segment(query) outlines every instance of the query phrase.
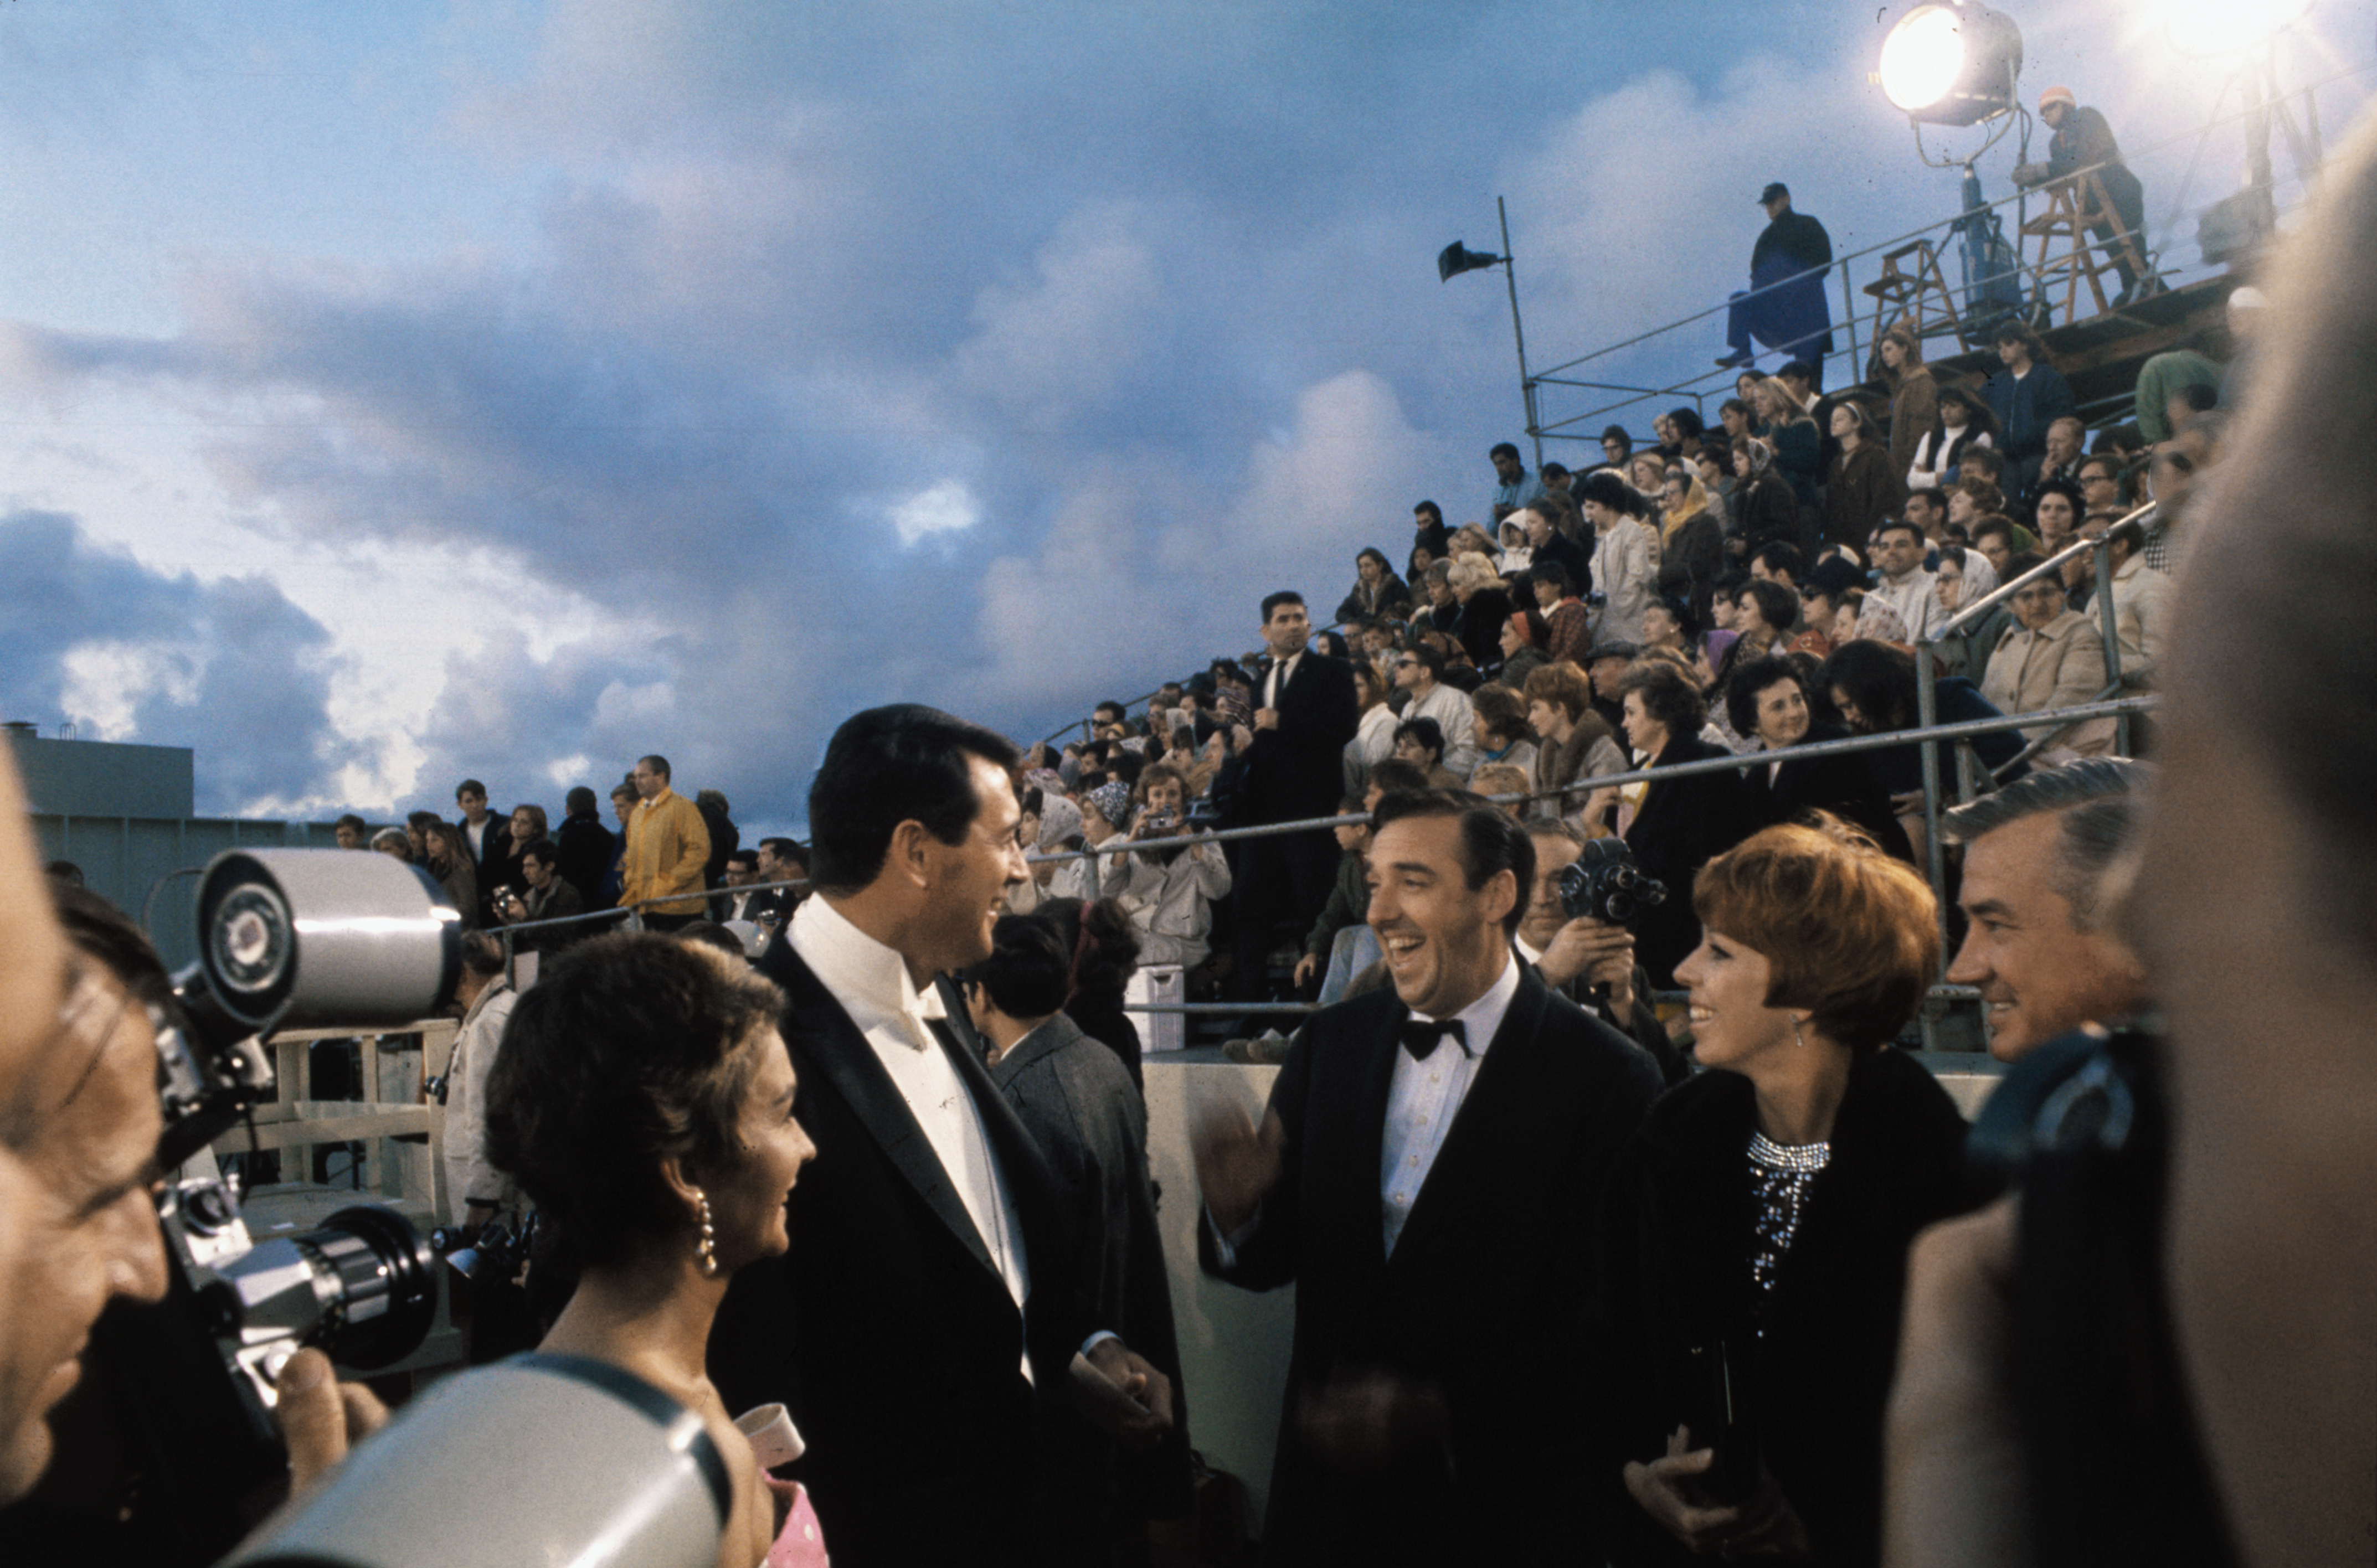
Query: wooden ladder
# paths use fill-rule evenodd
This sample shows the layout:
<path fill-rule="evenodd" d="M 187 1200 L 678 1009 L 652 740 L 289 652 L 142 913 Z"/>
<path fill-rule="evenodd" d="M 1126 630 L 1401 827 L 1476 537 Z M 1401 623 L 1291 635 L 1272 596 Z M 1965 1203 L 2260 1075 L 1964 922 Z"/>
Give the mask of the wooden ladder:
<path fill-rule="evenodd" d="M 1875 281 L 1864 285 L 1862 291 L 1876 301 L 1872 334 L 1875 341 L 1893 321 L 1904 321 L 1920 340 L 1943 329 L 1954 336 L 1960 351 L 1970 349 L 1953 295 L 1947 283 L 1931 243 L 1923 238 L 1888 253 L 1881 259 L 1881 272 Z M 1901 265 L 1912 259 L 1911 267 Z"/>
<path fill-rule="evenodd" d="M 2136 235 L 2122 223 L 2094 171 L 2042 186 L 2049 198 L 2048 211 L 2022 225 L 2023 240 L 2038 240 L 2037 256 L 2030 265 L 2040 299 L 2047 300 L 2059 281 L 2065 290 L 2063 315 L 2066 325 L 2078 319 L 2078 290 L 2084 278 L 2098 315 L 2112 308 L 2101 281 L 2106 271 L 2112 268 L 2115 251 L 2126 256 L 2134 277 L 2145 279 L 2148 269 Z M 2109 220 L 2115 231 L 2104 258 L 2098 259 L 2088 227 L 2098 220 Z"/>

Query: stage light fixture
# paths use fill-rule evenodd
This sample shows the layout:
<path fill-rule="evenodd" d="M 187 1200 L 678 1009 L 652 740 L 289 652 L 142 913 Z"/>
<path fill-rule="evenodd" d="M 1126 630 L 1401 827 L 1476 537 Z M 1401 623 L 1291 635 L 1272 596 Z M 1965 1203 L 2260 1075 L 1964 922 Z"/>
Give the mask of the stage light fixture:
<path fill-rule="evenodd" d="M 1979 124 L 2014 108 L 2023 52 L 2020 31 L 2009 17 L 1977 3 L 1920 5 L 1894 25 L 1884 41 L 1874 77 L 1892 103 L 1918 123 L 1957 126 Z"/>

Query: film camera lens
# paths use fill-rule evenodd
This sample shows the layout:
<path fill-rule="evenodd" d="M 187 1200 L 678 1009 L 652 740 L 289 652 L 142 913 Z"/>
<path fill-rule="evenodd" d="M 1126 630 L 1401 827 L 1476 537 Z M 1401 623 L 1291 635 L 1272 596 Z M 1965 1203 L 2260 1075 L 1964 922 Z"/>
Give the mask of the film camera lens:
<path fill-rule="evenodd" d="M 1605 923 L 1633 927 L 1647 911 L 1663 904 L 1668 896 L 1666 885 L 1642 872 L 1625 840 L 1613 837 L 1587 841 L 1576 861 L 1560 870 L 1558 884 L 1563 911 L 1570 920 L 1590 918 Z"/>
<path fill-rule="evenodd" d="M 338 1211 L 317 1231 L 263 1241 L 216 1274 L 197 1297 L 201 1310 L 241 1367 L 269 1384 L 288 1355 L 304 1344 L 318 1345 L 339 1363 L 369 1370 L 395 1362 L 419 1346 L 435 1318 L 438 1284 L 430 1249 L 403 1218 L 383 1207 L 355 1206 Z"/>

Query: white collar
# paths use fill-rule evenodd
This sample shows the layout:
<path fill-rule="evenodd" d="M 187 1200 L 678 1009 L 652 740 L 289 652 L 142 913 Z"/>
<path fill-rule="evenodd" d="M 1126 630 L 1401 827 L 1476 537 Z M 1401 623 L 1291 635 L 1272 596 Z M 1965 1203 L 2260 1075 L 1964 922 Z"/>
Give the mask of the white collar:
<path fill-rule="evenodd" d="M 899 952 L 860 930 L 823 895 L 803 901 L 788 927 L 787 939 L 797 955 L 842 1005 L 864 1032 L 880 1025 L 898 1031 L 905 1042 L 923 1050 L 931 1037 L 922 1025 L 948 1016 L 938 987 L 928 985 L 920 992 L 911 978 L 905 959 Z"/>
<path fill-rule="evenodd" d="M 1470 1054 L 1482 1057 L 1501 1023 L 1518 989 L 1520 967 L 1512 954 L 1506 948 L 1505 961 L 1497 979 L 1479 998 L 1445 1022 L 1461 1022 Z M 1439 1021 L 1413 1010 L 1412 1017 Z"/>

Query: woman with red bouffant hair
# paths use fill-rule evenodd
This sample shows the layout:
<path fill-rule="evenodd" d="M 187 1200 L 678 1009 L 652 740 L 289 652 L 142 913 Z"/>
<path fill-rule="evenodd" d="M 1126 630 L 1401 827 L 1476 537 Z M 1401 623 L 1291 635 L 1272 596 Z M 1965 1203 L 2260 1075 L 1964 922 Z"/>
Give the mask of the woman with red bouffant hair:
<path fill-rule="evenodd" d="M 1819 814 L 1813 826 L 1778 826 L 1756 834 L 1701 870 L 1692 893 L 1705 936 L 1675 973 L 1690 992 L 1693 1052 L 1702 1072 L 1659 1100 L 1614 1172 L 1604 1209 L 1594 1343 L 1607 1359 L 1612 1423 L 1596 1485 L 1623 1484 L 1618 1562 L 1672 1561 L 1678 1550 L 1729 1557 L 1767 1554 L 1855 1565 L 1878 1561 L 1883 1413 L 1892 1377 L 1906 1255 L 1917 1230 L 1960 1207 L 1965 1122 L 1929 1072 L 1889 1045 L 1914 1015 L 1941 963 L 1934 899 L 1921 877 L 1834 819 Z"/>

